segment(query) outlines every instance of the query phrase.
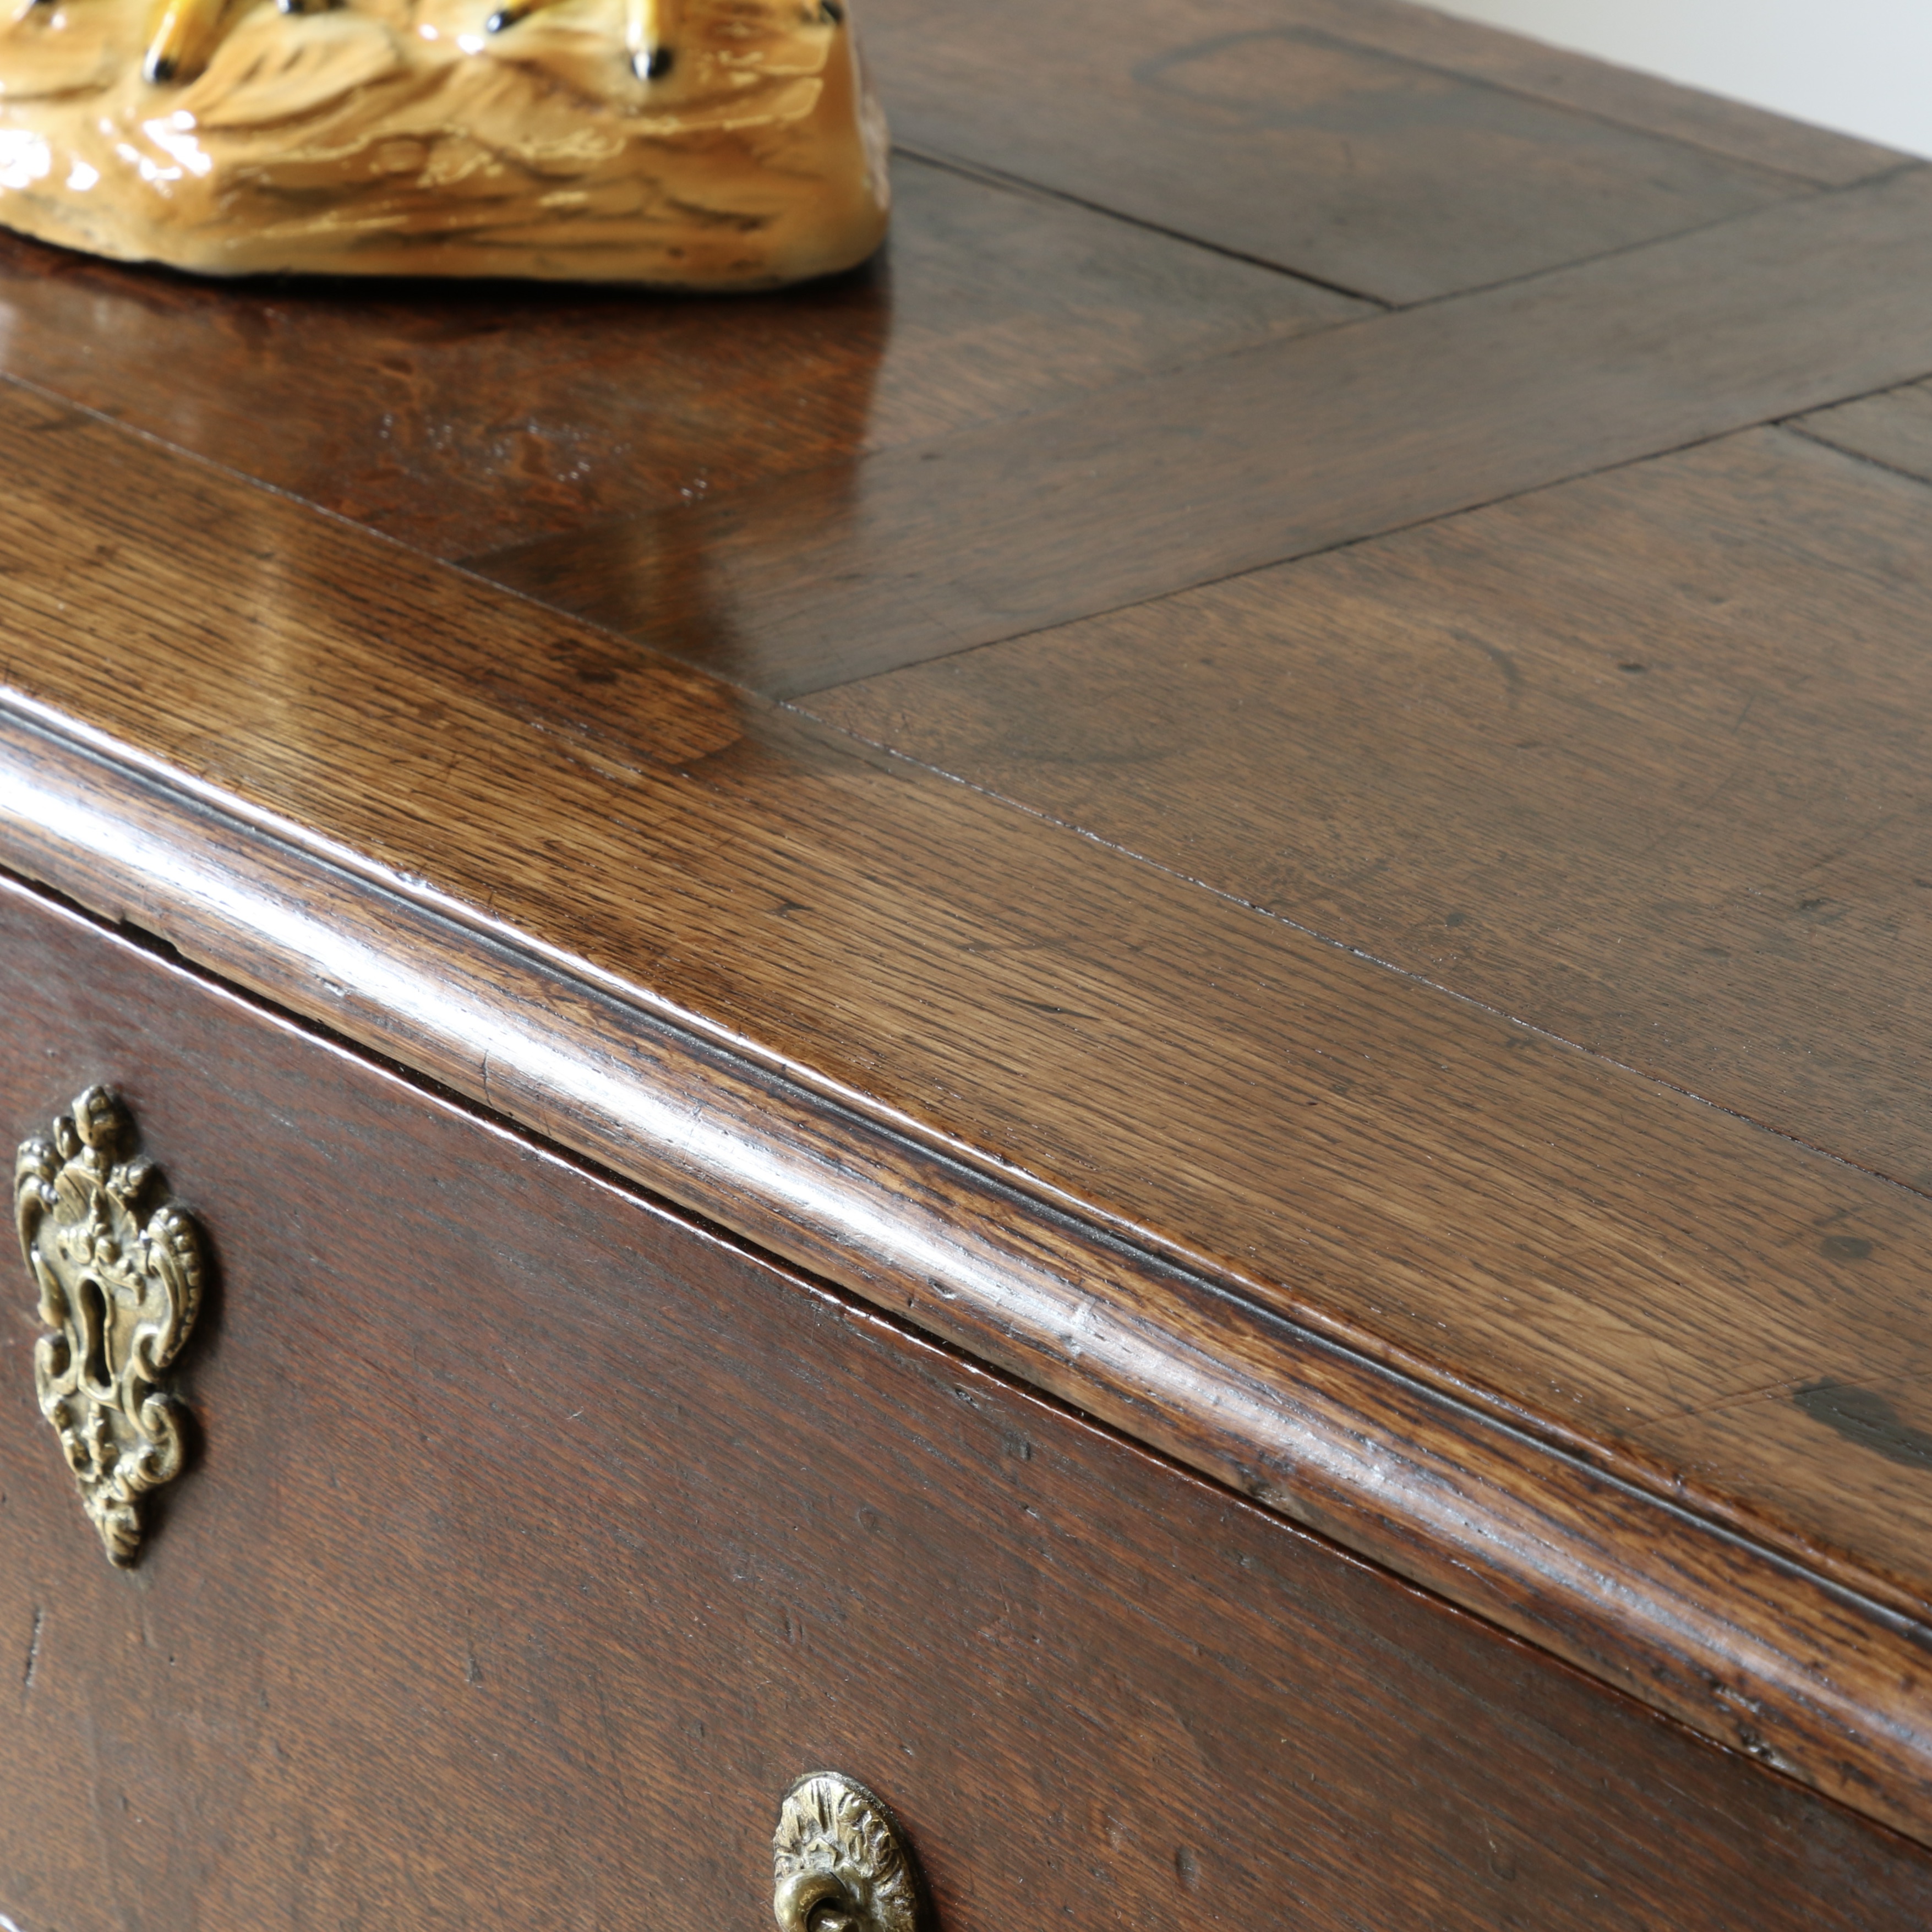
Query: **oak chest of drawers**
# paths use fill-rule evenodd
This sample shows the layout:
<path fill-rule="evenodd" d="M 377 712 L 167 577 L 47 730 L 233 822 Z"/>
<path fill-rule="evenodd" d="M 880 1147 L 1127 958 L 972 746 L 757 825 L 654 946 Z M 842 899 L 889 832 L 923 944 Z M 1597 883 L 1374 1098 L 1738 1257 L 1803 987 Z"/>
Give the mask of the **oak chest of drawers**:
<path fill-rule="evenodd" d="M 1407 8 L 1336 0 L 950 14 L 878 0 L 864 20 L 902 146 L 890 254 L 858 276 L 765 302 L 192 283 L 0 245 L 0 1082 L 28 1247 L 0 1332 L 0 1925 L 16 1932 L 770 1924 L 779 1802 L 804 1773 L 843 1773 L 891 1808 L 936 1927 L 1877 1928 L 1932 1919 L 1931 1275 L 1932 673 L 1932 170 Z M 153 1487 L 87 1514 L 76 1478 L 145 1456 Z M 813 1932 L 870 1921 L 831 1881 L 793 1907 Z M 158 1299 L 131 1408 L 124 1395 L 137 1275 Z"/>

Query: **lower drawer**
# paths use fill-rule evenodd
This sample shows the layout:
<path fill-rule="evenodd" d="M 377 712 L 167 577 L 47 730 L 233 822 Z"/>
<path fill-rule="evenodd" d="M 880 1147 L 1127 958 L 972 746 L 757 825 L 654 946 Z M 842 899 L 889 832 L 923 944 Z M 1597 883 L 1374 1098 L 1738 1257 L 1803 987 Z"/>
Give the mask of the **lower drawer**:
<path fill-rule="evenodd" d="M 1316 1928 L 1907 1928 L 1932 1922 L 1928 1856 L 1055 1407 L 20 888 L 0 884 L 0 1123 L 24 1137 L 99 1079 L 126 1096 L 152 1155 L 205 1226 L 219 1272 L 180 1376 L 198 1440 L 187 1473 L 152 1501 L 139 1567 L 110 1567 L 34 1400 L 34 1300 L 18 1262 L 0 1329 L 1 1922 L 23 1932 L 274 1932 L 275 1928 L 758 1928 L 771 1924 L 771 1832 L 780 1793 L 800 1772 L 830 1766 L 861 1778 L 895 1805 L 917 1849 L 946 1932 L 1194 1924 Z"/>

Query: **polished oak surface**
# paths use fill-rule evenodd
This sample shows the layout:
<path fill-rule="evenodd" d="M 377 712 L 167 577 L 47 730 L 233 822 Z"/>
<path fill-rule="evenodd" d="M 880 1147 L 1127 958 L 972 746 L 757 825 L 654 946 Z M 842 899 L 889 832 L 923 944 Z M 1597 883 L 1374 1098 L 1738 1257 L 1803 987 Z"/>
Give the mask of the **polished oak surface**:
<path fill-rule="evenodd" d="M 1794 427 L 1827 443 L 1923 481 L 1932 482 L 1932 383 L 1919 383 L 1866 397 L 1798 418 Z"/>
<path fill-rule="evenodd" d="M 232 288 L 116 267 L 0 233 L 0 368 L 9 376 L 425 550 L 454 556 L 650 508 L 674 508 L 781 474 L 942 434 L 1190 360 L 1374 312 L 1372 307 L 1032 192 L 905 159 L 896 166 L 892 241 L 869 268 L 769 303 L 506 286 L 248 284 Z"/>
<path fill-rule="evenodd" d="M 1932 601 L 1928 491 L 1919 484 L 1778 429 L 1760 429 L 1220 586 L 834 692 L 809 701 L 820 716 L 1226 896 L 1924 1192 L 1932 1184 L 1932 871 L 1925 845 L 1926 774 L 1932 770 L 1932 673 L 1922 628 Z M 1815 1252 L 1845 1268 L 1847 1250 L 1821 1230 Z"/>
<path fill-rule="evenodd" d="M 617 993 L 1118 1229 L 1363 1354 L 1739 1526 L 1910 1614 L 1926 1601 L 1927 1503 L 1918 1474 L 1796 1408 L 1755 1403 L 1767 1387 L 1909 1374 L 1926 1349 L 1916 1288 L 1930 1216 L 1923 1198 L 1005 806 L 514 599 L 95 424 L 39 406 L 12 422 L 38 468 L 4 502 L 14 690 L 326 853 L 552 950 Z M 1329 1359 L 1294 1333 L 1242 1332 L 1141 1268 L 1116 1285 L 1078 1254 L 982 1252 L 967 1238 L 998 1206 L 934 1199 L 916 1159 L 847 1181 L 842 1154 L 785 1166 L 771 1146 L 808 1101 L 772 1100 L 728 1132 L 704 1088 L 674 1098 L 651 1052 L 611 1068 L 608 1017 L 532 991 L 466 1017 L 464 979 L 496 986 L 506 968 L 460 928 L 420 935 L 277 871 L 271 848 L 122 800 L 100 830 L 22 742 L 7 762 L 14 861 L 574 1144 L 585 1144 L 649 1180 L 1294 1511 L 1715 1730 L 1898 1817 L 1932 1802 L 1916 1720 L 1874 1732 L 1862 1713 L 1932 1707 L 1910 1631 L 1775 1568 L 1744 1584 L 1737 1551 L 1590 1485 L 1552 1510 L 1566 1474 L 1474 1419 L 1346 1364 L 1310 1418 Z M 1820 1266 L 1827 1236 L 1864 1244 L 1861 1266 Z M 110 451 L 128 489 L 118 512 L 95 484 Z M 164 500 L 172 535 L 164 551 L 148 532 Z M 182 596 L 158 608 L 151 586 L 170 572 Z M 854 1250 L 824 1258 L 814 1223 Z M 1057 1282 L 1091 1278 L 1070 1309 Z"/>
<path fill-rule="evenodd" d="M 347 1923 L 454 1932 L 491 1922 L 755 1932 L 771 1923 L 770 1830 L 780 1794 L 802 1770 L 836 1762 L 886 1793 L 915 1844 L 946 1932 L 1001 1932 L 1028 1923 L 1432 1925 L 1450 1932 L 1731 1924 L 1742 1893 L 1761 1932 L 1881 1932 L 1932 1915 L 1932 1866 L 1916 1846 L 1683 1730 L 982 1369 L 78 920 L 0 886 L 0 1115 L 19 1130 L 81 1066 L 114 1079 L 177 1186 L 192 1192 L 221 1261 L 220 1290 L 185 1376 L 202 1447 L 133 1583 L 103 1562 L 32 1401 L 28 1310 L 0 1318 L 0 1628 L 20 1638 L 0 1841 L 0 1910 L 38 1932 L 238 1932 Z"/>
<path fill-rule="evenodd" d="M 1843 186 L 1898 164 L 1898 154 L 1855 138 L 1687 88 L 1402 0 L 1280 0 L 1240 24 L 1278 26 L 1291 22 L 1460 76 L 1824 185 Z M 881 26 L 887 28 L 905 16 L 888 6 Z"/>
<path fill-rule="evenodd" d="M 1122 0 L 1104 10 L 987 0 L 968 32 L 948 30 L 932 0 L 882 0 L 868 10 L 866 32 L 890 84 L 896 137 L 904 144 L 992 166 L 1160 227 L 1387 302 L 1412 302 L 1509 280 L 1719 220 L 1787 196 L 1800 184 L 1786 172 L 1568 106 L 1514 86 L 1448 65 L 1336 0 L 1206 0 L 1178 9 L 1156 0 Z"/>
<path fill-rule="evenodd" d="M 1931 370 L 1932 170 L 1415 14 L 1282 6 L 1262 20 L 1286 130 L 1216 110 L 1186 123 L 1186 192 L 1241 210 L 1333 207 L 1338 129 L 1382 170 L 1346 236 L 1366 269 L 1350 282 L 1292 236 L 1300 280 L 1167 228 L 1194 218 L 1059 176 L 1048 115 L 974 82 L 982 22 L 880 13 L 886 94 L 900 64 L 903 136 L 954 93 L 1013 133 L 944 166 L 916 164 L 892 259 L 876 274 L 741 310 L 503 296 L 365 302 L 330 287 L 211 290 L 10 254 L 0 411 L 0 860 L 762 1244 L 1871 1815 L 1932 1838 L 1932 1418 L 1921 1412 L 1928 1210 L 1913 1082 L 1926 1055 L 1914 983 L 1924 485 L 1859 446 Z M 1096 155 L 1163 139 L 1139 83 L 1114 72 L 1064 92 Z M 1417 236 L 1400 191 L 1424 136 L 1471 158 L 1468 205 Z M 1115 42 L 1084 8 L 1084 54 L 1040 16 L 1041 72 Z"/>
<path fill-rule="evenodd" d="M 473 560 L 482 573 L 764 692 L 794 695 L 1340 544 L 1899 381 L 1932 364 L 1932 170 L 1913 167 L 1862 189 L 1792 202 L 1720 226 L 1505 287 L 1202 362 L 1019 418 Z"/>
<path fill-rule="evenodd" d="M 1324 1337 L 1318 1312 L 1295 1322 L 1262 1310 L 1238 1279 L 1172 1265 L 1150 1229 L 1103 1234 L 1046 1198 L 808 1080 L 805 1069 L 761 1066 L 619 986 L 606 988 L 196 804 L 181 792 L 16 724 L 4 727 L 10 854 L 145 931 L 167 934 L 228 975 L 603 1162 L 1222 1480 L 1234 1490 L 1381 1561 L 1744 1750 L 1912 1828 L 1924 1780 L 1913 1742 L 1928 1695 L 1919 1624 L 1834 1582 L 1828 1550 L 1802 1564 L 1680 1508 L 1521 1425 L 1533 1418 L 1424 1382 Z M 1874 1434 L 1872 1405 L 1854 1384 L 1814 1390 L 1816 1420 Z M 1836 1566 L 1870 1587 L 1874 1573 L 1855 1563 Z"/>

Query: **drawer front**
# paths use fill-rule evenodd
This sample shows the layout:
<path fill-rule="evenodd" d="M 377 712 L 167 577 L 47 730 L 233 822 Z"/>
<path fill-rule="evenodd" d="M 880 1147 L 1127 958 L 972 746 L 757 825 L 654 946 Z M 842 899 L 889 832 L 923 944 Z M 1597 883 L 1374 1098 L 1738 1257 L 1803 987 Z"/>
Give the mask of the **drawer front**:
<path fill-rule="evenodd" d="M 151 1499 L 138 1566 L 110 1566 L 33 1395 L 34 1300 L 17 1259 L 0 1324 L 0 1912 L 20 1932 L 270 1932 L 270 1928 L 758 1928 L 771 1924 L 771 1828 L 785 1786 L 821 1766 L 861 1778 L 894 1804 L 918 1850 L 946 1932 L 1173 1924 L 1321 1928 L 1906 1928 L 1932 1920 L 1927 1856 L 1150 1455 L 10 884 L 0 888 L 0 1124 L 38 1135 L 88 1083 L 115 1085 L 216 1258 L 212 1284 L 178 1378 L 196 1421 L 188 1468 Z"/>

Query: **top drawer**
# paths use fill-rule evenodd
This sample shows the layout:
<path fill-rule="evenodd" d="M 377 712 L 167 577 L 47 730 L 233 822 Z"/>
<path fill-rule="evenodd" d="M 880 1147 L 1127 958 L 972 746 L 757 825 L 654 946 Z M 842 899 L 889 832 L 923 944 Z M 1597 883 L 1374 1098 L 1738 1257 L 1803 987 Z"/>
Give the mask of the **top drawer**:
<path fill-rule="evenodd" d="M 185 1475 L 148 1504 L 148 1540 L 133 1572 L 110 1568 L 33 1400 L 33 1301 L 18 1264 L 0 1334 L 0 1618 L 19 1688 L 0 1783 L 0 1912 L 24 1932 L 262 1932 L 278 1928 L 758 1928 L 771 1923 L 770 1834 L 780 1793 L 802 1771 L 840 1768 L 880 1790 L 906 1821 L 946 1929 L 1192 1923 L 1314 1928 L 1907 1927 L 1932 1915 L 1925 1855 L 1248 1505 L 825 1291 L 10 884 L 0 886 L 0 1115 L 19 1139 L 98 1079 L 125 1095 L 152 1154 L 207 1230 L 216 1279 L 180 1375 L 198 1442 Z"/>

